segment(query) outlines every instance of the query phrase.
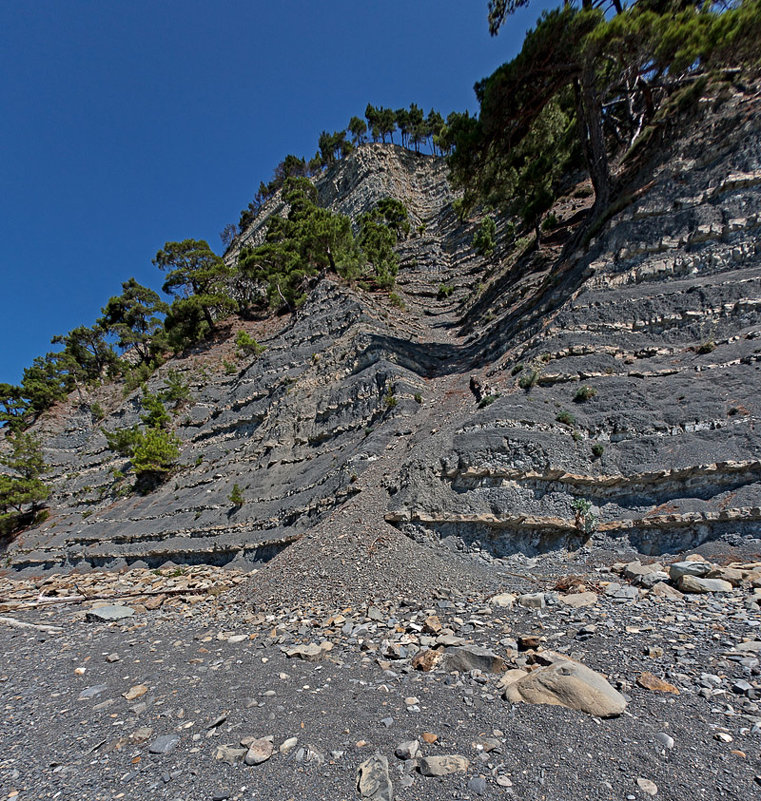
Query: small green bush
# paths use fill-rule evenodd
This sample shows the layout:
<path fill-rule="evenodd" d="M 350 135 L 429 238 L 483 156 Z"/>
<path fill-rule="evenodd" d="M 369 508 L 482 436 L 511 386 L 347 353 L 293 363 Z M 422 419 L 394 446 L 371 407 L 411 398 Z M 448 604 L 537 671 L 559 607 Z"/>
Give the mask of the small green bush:
<path fill-rule="evenodd" d="M 703 355 L 711 353 L 715 350 L 716 346 L 715 342 L 711 339 L 700 344 L 696 349 L 697 353 Z"/>
<path fill-rule="evenodd" d="M 99 422 L 105 417 L 105 413 L 102 407 L 99 402 L 93 402 L 90 407 L 90 411 L 94 421 Z"/>
<path fill-rule="evenodd" d="M 487 258 L 493 255 L 495 244 L 496 224 L 492 216 L 488 215 L 483 219 L 479 228 L 473 238 L 473 246 L 478 254 Z"/>
<path fill-rule="evenodd" d="M 238 356 L 245 355 L 258 355 L 263 352 L 266 348 L 260 344 L 244 330 L 239 330 L 235 340 L 236 348 L 238 352 Z"/>
<path fill-rule="evenodd" d="M 420 393 L 416 393 L 414 396 L 415 403 L 422 404 L 423 400 L 422 396 Z"/>
<path fill-rule="evenodd" d="M 230 502 L 234 507 L 239 508 L 245 503 L 245 499 L 239 486 L 237 483 L 235 483 L 230 494 L 229 499 Z"/>
<path fill-rule="evenodd" d="M 454 290 L 454 286 L 447 284 L 440 284 L 438 288 L 437 297 L 438 300 L 445 300 L 451 295 Z"/>
<path fill-rule="evenodd" d="M 182 373 L 178 370 L 169 370 L 168 374 L 164 381 L 164 390 L 159 394 L 160 400 L 172 403 L 177 410 L 191 399 L 190 389 Z"/>
<path fill-rule="evenodd" d="M 407 307 L 404 301 L 396 292 L 390 292 L 389 299 L 392 305 L 403 310 Z"/>
<path fill-rule="evenodd" d="M 556 421 L 562 424 L 570 426 L 574 426 L 576 423 L 576 421 L 572 414 L 566 410 L 562 410 L 556 417 Z"/>
<path fill-rule="evenodd" d="M 522 363 L 518 363 L 513 367 L 511 371 L 511 375 L 514 376 L 521 372 L 524 368 L 524 366 Z"/>
<path fill-rule="evenodd" d="M 601 458 L 603 454 L 605 449 L 603 445 L 598 442 L 596 442 L 592 445 L 591 450 L 592 454 L 595 459 Z"/>
<path fill-rule="evenodd" d="M 571 508 L 575 515 L 576 527 L 586 533 L 591 533 L 595 530 L 597 523 L 596 517 L 592 512 L 592 503 L 588 499 L 580 498 L 575 498 L 571 504 Z"/>
<path fill-rule="evenodd" d="M 383 400 L 386 408 L 390 410 L 397 406 L 397 400 L 394 394 L 393 389 L 389 389 Z"/>
<path fill-rule="evenodd" d="M 596 396 L 597 390 L 589 385 L 583 385 L 578 388 L 574 396 L 574 401 L 578 403 L 584 402 Z"/>
<path fill-rule="evenodd" d="M 499 392 L 494 394 L 486 395 L 481 400 L 478 405 L 479 410 L 487 407 L 496 401 L 499 396 Z"/>
<path fill-rule="evenodd" d="M 523 373 L 518 382 L 518 386 L 522 389 L 529 390 L 537 383 L 539 372 L 535 369 L 531 369 Z"/>

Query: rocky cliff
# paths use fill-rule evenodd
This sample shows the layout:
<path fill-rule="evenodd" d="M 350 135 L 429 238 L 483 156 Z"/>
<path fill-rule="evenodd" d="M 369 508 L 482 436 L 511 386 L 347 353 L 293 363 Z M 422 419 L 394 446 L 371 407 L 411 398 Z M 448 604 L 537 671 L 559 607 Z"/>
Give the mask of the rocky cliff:
<path fill-rule="evenodd" d="M 761 461 L 758 437 L 761 282 L 756 240 L 761 222 L 761 102 L 754 92 L 737 89 L 720 100 L 708 97 L 674 137 L 620 165 L 626 183 L 607 223 L 590 238 L 580 231 L 590 191 L 582 184 L 557 204 L 557 225 L 539 243 L 500 240 L 493 259 L 478 258 L 470 244 L 479 220 L 458 221 L 443 162 L 389 145 L 364 145 L 317 182 L 321 202 L 354 218 L 386 195 L 404 201 L 412 216 L 413 234 L 399 246 L 398 302 L 323 277 L 298 313 L 262 322 L 234 321 L 218 339 L 161 367 L 148 386 L 156 392 L 170 369 L 181 371 L 191 388 L 192 400 L 173 415 L 182 445 L 181 467 L 166 485 L 144 497 L 133 495 L 117 471 L 126 463 L 107 449 L 103 432 L 139 421 L 138 392 L 124 397 L 120 387 L 105 387 L 56 408 L 34 427 L 43 438 L 55 488 L 49 521 L 17 538 L 7 555 L 10 566 L 28 571 L 173 562 L 239 564 L 268 558 L 353 498 L 358 510 L 366 493 L 365 524 L 390 522 L 412 537 L 479 551 L 487 558 L 580 546 L 589 539 L 630 544 L 644 553 L 665 553 L 711 539 L 755 538 L 761 531 Z M 243 328 L 267 348 L 256 357 L 237 358 L 232 338 Z M 496 393 L 479 409 L 467 385 L 473 373 Z M 280 207 L 276 197 L 240 241 L 257 241 L 264 219 Z M 246 503 L 234 508 L 228 498 L 236 482 Z M 95 421 L 91 405 L 96 399 L 108 414 Z"/>

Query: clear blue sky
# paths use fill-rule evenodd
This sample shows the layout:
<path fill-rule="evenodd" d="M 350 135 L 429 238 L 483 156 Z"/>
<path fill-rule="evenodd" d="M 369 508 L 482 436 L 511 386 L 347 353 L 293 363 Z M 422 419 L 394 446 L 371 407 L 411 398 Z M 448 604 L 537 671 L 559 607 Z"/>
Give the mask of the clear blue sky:
<path fill-rule="evenodd" d="M 472 85 L 517 52 L 527 25 L 533 24 L 542 2 L 519 14 L 495 40 L 488 36 L 486 0 L 364 0 L 269 0 L 132 0 L 123 4 L 101 0 L 38 0 L 0 4 L 0 232 L 2 236 L 0 313 L 0 381 L 16 383 L 35 356 L 51 350 L 50 338 L 81 324 L 91 325 L 110 296 L 130 277 L 158 289 L 163 278 L 150 260 L 167 240 L 206 239 L 214 250 L 221 251 L 219 232 L 238 215 L 285 154 L 313 156 L 320 131 L 340 129 L 369 102 L 395 108 L 413 103 L 443 112 L 476 108 Z"/>

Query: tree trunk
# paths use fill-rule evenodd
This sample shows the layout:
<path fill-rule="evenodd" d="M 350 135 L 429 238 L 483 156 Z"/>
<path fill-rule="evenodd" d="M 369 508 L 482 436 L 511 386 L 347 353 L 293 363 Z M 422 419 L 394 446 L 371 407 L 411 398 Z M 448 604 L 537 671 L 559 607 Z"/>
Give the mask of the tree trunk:
<path fill-rule="evenodd" d="M 600 98 L 595 86 L 594 68 L 590 61 L 583 65 L 580 77 L 574 84 L 579 132 L 585 158 L 595 194 L 595 200 L 591 215 L 592 219 L 596 219 L 609 206 L 611 186 L 610 168 L 605 146 L 602 121 L 602 112 Z"/>
<path fill-rule="evenodd" d="M 202 306 L 204 316 L 208 324 L 211 331 L 215 333 L 216 329 L 210 310 L 207 306 Z"/>

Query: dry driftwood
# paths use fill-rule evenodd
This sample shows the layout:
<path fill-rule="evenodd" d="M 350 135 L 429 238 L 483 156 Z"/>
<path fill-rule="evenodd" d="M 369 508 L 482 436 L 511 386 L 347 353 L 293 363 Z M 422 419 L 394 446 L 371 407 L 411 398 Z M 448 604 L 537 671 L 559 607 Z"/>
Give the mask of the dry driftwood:
<path fill-rule="evenodd" d="M 15 628 L 29 628 L 51 634 L 58 634 L 62 632 L 61 628 L 53 625 L 33 623 L 22 621 L 9 617 L 0 617 L 0 623 L 3 623 Z"/>

